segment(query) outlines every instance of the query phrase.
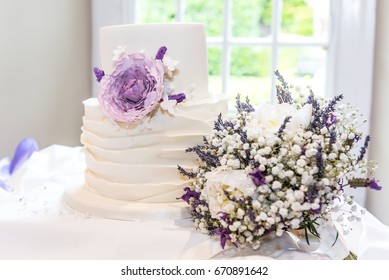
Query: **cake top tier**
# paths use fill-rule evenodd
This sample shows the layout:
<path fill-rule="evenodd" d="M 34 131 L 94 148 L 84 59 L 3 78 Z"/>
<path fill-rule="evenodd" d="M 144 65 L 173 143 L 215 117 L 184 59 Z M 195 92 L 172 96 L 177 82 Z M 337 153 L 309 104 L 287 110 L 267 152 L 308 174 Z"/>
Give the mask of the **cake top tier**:
<path fill-rule="evenodd" d="M 177 69 L 179 74 L 175 76 L 172 82 L 176 92 L 193 92 L 197 99 L 209 97 L 208 88 L 208 75 L 207 52 L 204 25 L 199 23 L 169 23 L 165 24 L 135 24 L 104 27 L 100 29 L 100 50 L 101 54 L 102 68 L 108 73 L 112 73 L 112 65 L 113 51 L 119 47 L 127 47 L 130 53 L 136 53 L 144 51 L 146 56 L 154 57 L 161 46 L 167 46 L 167 51 L 166 55 L 179 62 Z"/>

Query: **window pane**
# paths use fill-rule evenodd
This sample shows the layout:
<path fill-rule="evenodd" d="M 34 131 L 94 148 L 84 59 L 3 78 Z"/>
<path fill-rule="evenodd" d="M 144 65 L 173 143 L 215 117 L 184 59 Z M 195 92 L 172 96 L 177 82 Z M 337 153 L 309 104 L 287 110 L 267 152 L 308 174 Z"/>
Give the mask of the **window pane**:
<path fill-rule="evenodd" d="M 243 97 L 247 96 L 250 98 L 252 105 L 258 105 L 270 100 L 271 82 L 270 74 L 271 64 L 271 53 L 269 48 L 265 47 L 257 47 L 253 48 L 245 47 L 233 47 L 231 53 L 231 75 L 228 86 L 228 93 L 230 97 L 230 102 L 234 105 L 236 95 L 239 94 Z"/>
<path fill-rule="evenodd" d="M 176 17 L 176 0 L 144 0 L 138 1 L 139 9 L 139 23 L 152 23 L 171 22 L 175 21 Z"/>
<path fill-rule="evenodd" d="M 328 32 L 329 6 L 329 0 L 322 0 L 318 1 L 308 0 L 289 0 L 283 1 L 282 18 L 282 37 L 315 37 L 326 40 Z"/>
<path fill-rule="evenodd" d="M 209 91 L 213 94 L 221 94 L 222 92 L 222 88 L 221 67 L 221 48 L 219 47 L 209 47 L 208 50 L 208 61 L 209 83 Z"/>
<path fill-rule="evenodd" d="M 326 52 L 323 48 L 317 47 L 284 47 L 279 49 L 279 64 L 278 69 L 288 83 L 301 87 L 303 92 L 307 92 L 305 87 L 310 86 L 316 95 L 324 96 L 325 84 L 326 54 Z"/>
<path fill-rule="evenodd" d="M 232 35 L 235 37 L 266 37 L 270 35 L 272 15 L 272 0 L 248 0 L 244 1 L 238 0 L 233 0 L 232 5 Z"/>
<path fill-rule="evenodd" d="M 223 1 L 196 0 L 185 0 L 185 11 L 184 20 L 187 22 L 200 22 L 205 24 L 208 37 L 222 37 L 223 6 Z"/>

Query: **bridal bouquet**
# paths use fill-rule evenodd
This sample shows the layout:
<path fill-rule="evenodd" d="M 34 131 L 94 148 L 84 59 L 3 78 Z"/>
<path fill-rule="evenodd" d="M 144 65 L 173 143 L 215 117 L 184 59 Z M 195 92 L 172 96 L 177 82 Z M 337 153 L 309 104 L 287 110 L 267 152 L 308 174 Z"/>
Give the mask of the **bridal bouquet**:
<path fill-rule="evenodd" d="M 292 98 L 293 87 L 288 85 L 277 71 L 276 76 L 280 82 L 277 86 L 278 104 L 261 106 L 256 111 L 247 98 L 243 103 L 238 95 L 236 102 L 237 113 L 233 116 L 219 116 L 214 124 L 214 128 L 210 136 L 204 137 L 203 144 L 188 148 L 186 152 L 194 152 L 199 156 L 198 165 L 192 171 L 179 167 L 180 172 L 192 180 L 191 185 L 186 187 L 181 198 L 189 204 L 195 227 L 203 232 L 213 236 L 219 236 L 223 249 L 228 241 L 238 247 L 250 246 L 255 249 L 260 248 L 261 238 L 271 233 L 280 236 L 287 231 L 298 231 L 320 237 L 316 227 L 323 221 L 331 220 L 331 214 L 339 209 L 340 202 L 344 204 L 353 204 L 353 200 L 344 193 L 345 187 L 365 187 L 378 190 L 382 188 L 371 175 L 376 163 L 365 160 L 370 138 L 359 131 L 362 124 L 359 119 L 359 114 L 351 106 L 340 103 L 342 95 L 336 97 L 331 100 L 315 97 L 311 91 L 308 97 L 301 95 L 297 98 Z M 349 215 L 357 218 L 356 207 L 351 206 Z"/>

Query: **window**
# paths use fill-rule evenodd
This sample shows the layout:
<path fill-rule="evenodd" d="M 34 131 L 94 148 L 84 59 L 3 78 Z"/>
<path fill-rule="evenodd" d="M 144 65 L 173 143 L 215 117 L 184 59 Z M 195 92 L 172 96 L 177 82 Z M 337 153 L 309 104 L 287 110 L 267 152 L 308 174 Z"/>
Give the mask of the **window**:
<path fill-rule="evenodd" d="M 274 101 L 275 78 L 273 74 L 275 70 L 279 70 L 286 79 L 295 85 L 306 86 L 310 85 L 316 94 L 323 95 L 325 91 L 326 81 L 329 15 L 329 0 L 314 1 L 310 0 L 219 0 L 215 1 L 201 0 L 146 0 L 138 1 L 128 1 L 128 8 L 136 12 L 128 15 L 127 23 L 174 22 L 203 22 L 206 26 L 208 50 L 209 78 L 209 88 L 212 93 L 222 93 L 227 95 L 232 103 L 237 93 L 244 96 L 248 95 L 254 106 L 267 101 Z"/>

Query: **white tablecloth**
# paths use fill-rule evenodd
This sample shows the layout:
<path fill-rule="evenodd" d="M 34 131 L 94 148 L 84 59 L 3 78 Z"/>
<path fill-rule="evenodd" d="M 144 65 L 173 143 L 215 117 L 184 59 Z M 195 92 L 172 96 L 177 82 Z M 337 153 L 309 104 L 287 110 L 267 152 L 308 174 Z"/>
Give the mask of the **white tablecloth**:
<path fill-rule="evenodd" d="M 63 200 L 63 194 L 66 188 L 81 184 L 83 180 L 84 160 L 80 147 L 69 147 L 54 145 L 33 154 L 29 161 L 13 175 L 9 183 L 15 189 L 11 194 L 0 189 L 0 259 L 162 259 L 209 259 L 218 256 L 227 256 L 230 249 L 222 251 L 219 242 L 194 230 L 191 219 L 142 221 L 138 222 L 113 220 L 94 217 L 71 209 Z M 367 212 L 359 223 L 353 223 L 353 230 L 343 237 L 348 247 L 358 255 L 359 259 L 389 259 L 389 228 L 381 223 L 373 216 Z M 259 254 L 255 258 L 263 258 Z M 266 258 L 274 256 L 267 254 Z M 300 258 L 307 258 L 306 254 Z M 297 254 L 293 257 L 299 258 Z"/>

